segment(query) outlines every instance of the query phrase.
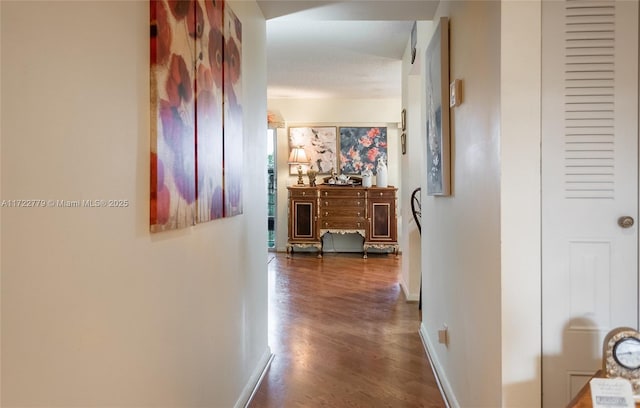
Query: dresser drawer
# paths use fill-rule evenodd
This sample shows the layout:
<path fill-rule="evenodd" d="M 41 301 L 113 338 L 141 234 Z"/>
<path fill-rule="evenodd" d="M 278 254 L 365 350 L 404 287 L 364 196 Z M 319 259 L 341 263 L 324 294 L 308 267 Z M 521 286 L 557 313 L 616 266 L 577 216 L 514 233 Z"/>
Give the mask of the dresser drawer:
<path fill-rule="evenodd" d="M 360 219 L 338 218 L 324 218 L 321 222 L 320 229 L 342 229 L 346 230 L 359 229 L 365 229 L 366 225 L 366 222 L 364 218 Z"/>
<path fill-rule="evenodd" d="M 317 197 L 317 190 L 315 189 L 301 188 L 289 188 L 289 194 L 291 198 L 313 198 Z"/>
<path fill-rule="evenodd" d="M 346 187 L 331 187 L 324 189 L 320 190 L 320 198 L 364 198 L 365 194 L 364 190 L 360 188 Z"/>
<path fill-rule="evenodd" d="M 336 217 L 360 218 L 364 219 L 365 215 L 365 209 L 360 207 L 346 207 L 340 208 L 338 207 L 324 206 L 321 211 L 321 217 L 327 218 Z"/>
<path fill-rule="evenodd" d="M 364 208 L 365 204 L 365 200 L 364 197 L 360 198 L 341 198 L 341 199 L 321 197 L 319 201 L 320 201 L 320 207 L 324 209 L 325 208 L 350 208 L 348 207 Z"/>
<path fill-rule="evenodd" d="M 377 189 L 373 188 L 375 189 L 369 189 L 368 192 L 368 198 L 372 200 L 383 198 L 395 198 L 396 194 L 396 193 L 395 189 Z"/>

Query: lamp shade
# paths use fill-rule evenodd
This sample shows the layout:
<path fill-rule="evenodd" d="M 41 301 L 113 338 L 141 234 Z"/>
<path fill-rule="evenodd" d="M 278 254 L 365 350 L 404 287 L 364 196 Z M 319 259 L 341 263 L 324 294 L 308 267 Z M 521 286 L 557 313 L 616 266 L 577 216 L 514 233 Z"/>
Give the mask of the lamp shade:
<path fill-rule="evenodd" d="M 304 148 L 300 147 L 296 147 L 291 150 L 291 152 L 288 161 L 289 164 L 308 164 L 310 160 L 307 156 L 305 151 Z"/>
<path fill-rule="evenodd" d="M 271 128 L 281 128 L 285 127 L 285 121 L 280 112 L 276 110 L 268 110 L 267 113 L 267 117 L 268 127 Z"/>

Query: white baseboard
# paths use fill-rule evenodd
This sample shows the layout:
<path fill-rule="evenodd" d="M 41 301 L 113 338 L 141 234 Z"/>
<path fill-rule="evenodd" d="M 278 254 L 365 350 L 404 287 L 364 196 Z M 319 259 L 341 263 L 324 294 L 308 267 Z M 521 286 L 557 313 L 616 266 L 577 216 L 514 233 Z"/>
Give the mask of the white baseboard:
<path fill-rule="evenodd" d="M 241 393 L 234 407 L 237 408 L 247 407 L 260 385 L 273 359 L 274 355 L 268 346 L 258 364 Z"/>
<path fill-rule="evenodd" d="M 439 361 L 435 358 L 436 354 L 431 352 L 434 348 L 427 333 L 427 330 L 423 323 L 421 323 L 419 332 L 426 353 L 431 366 L 439 389 L 447 408 L 460 408 L 450 383 L 449 382 Z"/>
<path fill-rule="evenodd" d="M 406 285 L 405 281 L 401 277 L 400 281 L 400 285 L 405 296 L 407 302 L 418 302 L 419 300 L 419 293 L 415 293 L 411 294 L 408 289 L 408 285 Z"/>

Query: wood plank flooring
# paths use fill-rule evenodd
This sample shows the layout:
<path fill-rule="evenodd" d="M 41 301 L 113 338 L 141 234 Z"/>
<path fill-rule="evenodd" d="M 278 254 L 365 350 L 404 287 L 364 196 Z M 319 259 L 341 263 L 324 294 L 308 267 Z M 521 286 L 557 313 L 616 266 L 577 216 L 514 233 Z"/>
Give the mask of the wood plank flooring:
<path fill-rule="evenodd" d="M 313 254 L 297 253 L 288 260 L 284 254 L 277 253 L 269 263 L 269 342 L 275 357 L 249 407 L 254 408 L 325 407 L 445 407 L 419 336 L 420 312 L 416 303 L 407 303 L 398 282 L 402 260 L 391 255 L 370 254 L 368 259 L 362 259 L 361 254 L 325 254 L 321 261 Z"/>

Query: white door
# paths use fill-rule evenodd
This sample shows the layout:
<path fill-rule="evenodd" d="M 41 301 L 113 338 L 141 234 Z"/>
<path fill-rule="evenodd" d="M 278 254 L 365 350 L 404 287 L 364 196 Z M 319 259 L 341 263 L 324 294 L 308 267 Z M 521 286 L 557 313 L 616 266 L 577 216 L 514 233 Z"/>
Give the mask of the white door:
<path fill-rule="evenodd" d="M 619 326 L 638 327 L 638 228 L 638 1 L 595 0 L 567 0 L 563 1 L 543 1 L 542 122 L 542 317 L 542 374 L 544 407 L 564 407 L 601 364 L 602 341 L 608 331 Z M 631 216 L 637 224 L 629 228 L 619 227 L 618 218 Z"/>

